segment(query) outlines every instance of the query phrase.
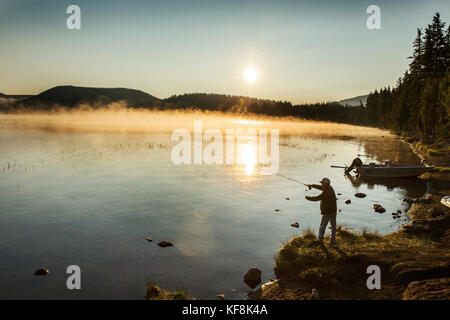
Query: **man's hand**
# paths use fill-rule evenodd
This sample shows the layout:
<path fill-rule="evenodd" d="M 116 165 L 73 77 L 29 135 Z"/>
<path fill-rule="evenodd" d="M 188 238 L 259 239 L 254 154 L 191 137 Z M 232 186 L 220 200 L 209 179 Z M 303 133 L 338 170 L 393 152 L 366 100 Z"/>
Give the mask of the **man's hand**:
<path fill-rule="evenodd" d="M 310 200 L 310 197 L 309 196 L 305 196 L 305 199 Z"/>
<path fill-rule="evenodd" d="M 307 185 L 309 189 L 310 191 L 312 189 L 312 185 L 310 184 Z"/>

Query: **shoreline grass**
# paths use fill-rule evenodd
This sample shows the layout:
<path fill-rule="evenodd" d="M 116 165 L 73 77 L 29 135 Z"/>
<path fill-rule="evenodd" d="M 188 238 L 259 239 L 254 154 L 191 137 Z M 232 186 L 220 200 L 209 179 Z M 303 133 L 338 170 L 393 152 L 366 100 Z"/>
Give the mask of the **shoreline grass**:
<path fill-rule="evenodd" d="M 145 298 L 147 300 L 193 300 L 193 296 L 192 298 L 185 290 L 181 289 L 171 290 L 162 289 L 157 285 L 152 283 L 148 283 Z"/>

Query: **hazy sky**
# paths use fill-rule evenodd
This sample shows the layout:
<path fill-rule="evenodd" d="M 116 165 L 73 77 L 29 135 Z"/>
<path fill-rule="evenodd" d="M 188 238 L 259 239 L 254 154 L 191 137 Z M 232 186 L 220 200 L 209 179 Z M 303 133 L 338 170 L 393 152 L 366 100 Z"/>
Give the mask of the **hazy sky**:
<path fill-rule="evenodd" d="M 385 85 L 393 85 L 406 69 L 417 27 L 422 27 L 431 22 L 434 12 L 439 11 L 444 21 L 450 21 L 450 1 L 402 1 L 248 1 L 244 0 L 200 1 L 178 0 L 154 1 L 115 0 L 101 1 L 44 1 L 0 0 L 0 92 L 8 94 L 35 94 L 57 85 L 69 85 L 107 87 L 125 87 L 139 89 L 161 98 L 188 92 L 208 92 L 247 95 L 264 98 L 288 100 L 295 103 L 336 100 L 363 94 Z M 71 3 L 81 7 L 81 30 L 66 29 L 66 9 Z M 366 27 L 367 7 L 376 3 L 381 9 L 381 30 L 370 30 Z M 242 76 L 246 67 L 252 65 L 259 73 L 258 79 L 251 85 Z"/>

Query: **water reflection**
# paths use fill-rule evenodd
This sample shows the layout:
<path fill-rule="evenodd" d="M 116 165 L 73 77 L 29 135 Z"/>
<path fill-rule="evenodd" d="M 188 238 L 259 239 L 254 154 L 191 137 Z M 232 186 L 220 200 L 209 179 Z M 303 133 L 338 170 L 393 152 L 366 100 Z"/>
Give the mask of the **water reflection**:
<path fill-rule="evenodd" d="M 256 146 L 249 143 L 245 143 L 240 146 L 242 149 L 240 153 L 242 155 L 242 159 L 239 161 L 242 162 L 245 166 L 245 173 L 247 176 L 252 175 L 254 174 L 254 170 L 255 166 L 257 163 L 257 159 Z"/>
<path fill-rule="evenodd" d="M 400 188 L 404 189 L 404 195 L 411 197 L 417 197 L 421 196 L 427 192 L 429 188 L 428 183 L 421 179 L 417 178 L 386 178 L 364 177 L 357 175 L 345 174 L 346 177 L 351 183 L 354 187 L 358 187 L 362 185 L 366 185 L 368 189 L 373 190 L 375 185 L 385 186 L 387 191 L 392 191 L 396 188 Z"/>
<path fill-rule="evenodd" d="M 208 217 L 197 212 L 196 212 L 191 216 L 187 216 L 177 229 L 176 240 L 179 250 L 183 255 L 193 257 L 206 257 L 215 249 L 216 241 L 215 234 L 213 228 L 209 222 Z"/>
<path fill-rule="evenodd" d="M 368 137 L 361 140 L 362 151 L 363 155 L 361 159 L 366 162 L 374 161 L 379 162 L 390 160 L 398 164 L 420 164 L 421 159 L 414 154 L 400 139 L 395 136 L 381 136 L 377 137 Z"/>

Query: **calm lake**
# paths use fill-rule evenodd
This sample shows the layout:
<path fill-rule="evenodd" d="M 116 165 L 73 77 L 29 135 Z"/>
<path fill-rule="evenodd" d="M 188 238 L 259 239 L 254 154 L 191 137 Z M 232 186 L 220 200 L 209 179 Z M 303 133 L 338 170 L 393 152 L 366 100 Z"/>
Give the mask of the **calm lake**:
<path fill-rule="evenodd" d="M 148 281 L 166 288 L 183 288 L 199 299 L 216 299 L 216 294 L 225 294 L 228 299 L 244 299 L 249 289 L 242 279 L 248 269 L 255 266 L 262 270 L 263 283 L 273 277 L 274 255 L 285 240 L 310 228 L 317 232 L 321 217 L 318 203 L 305 200 L 305 195 L 318 195 L 318 191 L 275 175 L 260 175 L 257 171 L 249 172 L 245 167 L 229 165 L 174 165 L 171 160 L 171 149 L 177 143 L 170 140 L 170 130 L 125 130 L 122 122 L 120 129 L 76 122 L 67 127 L 48 118 L 36 121 L 0 115 L 0 299 L 29 298 L 143 299 Z M 394 221 L 390 212 L 408 209 L 402 200 L 404 196 L 420 197 L 433 186 L 420 181 L 403 180 L 383 183 L 352 180 L 345 176 L 342 169 L 334 169 L 329 166 L 349 164 L 359 153 L 364 162 L 392 160 L 398 163 L 420 163 L 419 159 L 395 137 L 387 133 L 364 128 L 355 133 L 348 130 L 351 126 L 331 125 L 333 133 L 326 132 L 328 124 L 307 123 L 305 130 L 295 131 L 303 125 L 291 123 L 285 131 L 281 120 L 275 121 L 234 121 L 241 128 L 254 124 L 281 126 L 279 142 L 280 174 L 308 183 L 317 183 L 322 177 L 329 177 L 338 196 L 338 224 L 360 231 L 366 229 L 384 234 L 397 230 L 408 220 L 405 215 Z M 81 269 L 81 290 L 68 290 L 66 286 L 66 267 L 77 264 Z M 47 277 L 35 277 L 33 271 L 44 266 L 51 271 Z M 381 203 L 387 209 L 384 214 L 375 213 L 372 208 L 373 203 Z M 174 247 L 160 248 L 156 243 L 162 240 L 173 241 Z M 181 127 L 192 128 L 192 119 L 185 119 Z M 358 192 L 366 193 L 368 197 L 361 199 L 353 196 Z M 289 226 L 294 222 L 299 222 L 299 229 Z M 343 203 L 346 198 L 351 199 L 351 205 Z M 147 236 L 153 238 L 153 242 L 146 241 Z"/>

